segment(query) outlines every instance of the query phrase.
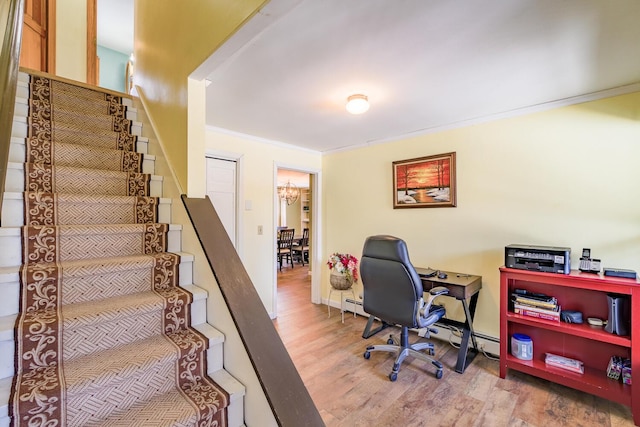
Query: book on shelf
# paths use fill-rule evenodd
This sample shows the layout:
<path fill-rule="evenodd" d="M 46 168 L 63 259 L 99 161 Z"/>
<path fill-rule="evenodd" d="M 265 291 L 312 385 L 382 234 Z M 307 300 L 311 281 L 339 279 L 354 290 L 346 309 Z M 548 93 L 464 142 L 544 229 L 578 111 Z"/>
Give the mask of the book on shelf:
<path fill-rule="evenodd" d="M 556 298 L 552 297 L 548 299 L 539 299 L 531 298 L 523 296 L 517 294 L 513 294 L 513 301 L 521 304 L 538 307 L 549 309 L 554 309 L 558 306 Z"/>
<path fill-rule="evenodd" d="M 546 365 L 555 367 L 581 374 L 584 374 L 584 367 L 583 362 L 573 359 L 550 353 L 546 353 L 545 360 Z"/>
<path fill-rule="evenodd" d="M 521 304 L 514 302 L 514 313 L 526 316 L 540 319 L 560 322 L 560 306 L 558 306 L 554 309 L 546 309 L 538 307 Z"/>

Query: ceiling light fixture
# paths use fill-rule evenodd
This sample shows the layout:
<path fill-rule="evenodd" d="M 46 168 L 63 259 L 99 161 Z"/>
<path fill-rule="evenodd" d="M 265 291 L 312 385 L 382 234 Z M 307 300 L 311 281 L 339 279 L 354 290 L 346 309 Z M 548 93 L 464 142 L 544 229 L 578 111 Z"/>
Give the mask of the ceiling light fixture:
<path fill-rule="evenodd" d="M 346 107 L 347 111 L 352 114 L 361 114 L 365 112 L 369 109 L 369 104 L 367 96 L 360 94 L 355 94 L 348 97 Z"/>

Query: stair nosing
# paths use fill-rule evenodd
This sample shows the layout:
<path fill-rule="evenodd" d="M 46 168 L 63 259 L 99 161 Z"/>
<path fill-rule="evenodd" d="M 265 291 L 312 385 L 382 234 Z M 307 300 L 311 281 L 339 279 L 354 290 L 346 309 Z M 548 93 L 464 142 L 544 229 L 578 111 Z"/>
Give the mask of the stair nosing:
<path fill-rule="evenodd" d="M 25 163 L 15 162 L 7 162 L 7 169 L 16 169 L 24 172 L 24 167 Z M 120 171 L 104 170 L 92 168 L 84 168 L 69 166 L 62 166 L 65 167 L 72 168 L 82 170 L 89 170 L 101 172 L 107 171 L 108 172 L 122 172 Z M 149 174 L 145 174 L 150 176 L 151 181 L 164 181 L 164 177 L 161 175 Z M 126 173 L 125 171 L 121 173 Z"/>
<path fill-rule="evenodd" d="M 24 200 L 24 193 L 30 191 L 24 191 L 20 192 L 14 191 L 4 191 L 4 200 Z M 169 204 L 173 201 L 171 198 L 163 197 L 157 197 L 159 204 Z M 57 192 L 53 194 L 64 195 L 77 195 L 77 193 Z M 130 197 L 138 197 L 136 196 L 107 196 L 110 197 L 123 197 L 121 198 Z M 83 195 L 81 196 L 92 197 L 92 195 Z M 95 197 L 101 197 L 100 195 Z M 155 196 L 147 196 L 149 197 L 153 197 Z"/>

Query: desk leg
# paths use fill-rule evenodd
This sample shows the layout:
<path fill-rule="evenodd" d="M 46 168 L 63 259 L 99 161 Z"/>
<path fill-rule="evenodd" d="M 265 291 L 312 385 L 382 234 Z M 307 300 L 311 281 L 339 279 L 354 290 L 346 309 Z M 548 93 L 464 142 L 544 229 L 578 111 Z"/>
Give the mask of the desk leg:
<path fill-rule="evenodd" d="M 468 305 L 466 300 L 461 300 L 465 314 L 465 323 L 456 366 L 456 373 L 463 373 L 468 365 L 470 364 L 478 353 L 478 347 L 473 328 L 473 320 L 475 313 L 479 293 L 477 293 L 470 298 L 470 305 Z M 471 338 L 472 344 L 472 348 L 469 350 L 469 338 Z"/>
<path fill-rule="evenodd" d="M 361 337 L 366 339 L 376 334 L 386 328 L 386 327 L 390 325 L 381 320 L 381 325 L 377 328 L 372 331 L 371 328 L 373 325 L 376 316 L 370 315 L 362 335 L 363 336 Z"/>

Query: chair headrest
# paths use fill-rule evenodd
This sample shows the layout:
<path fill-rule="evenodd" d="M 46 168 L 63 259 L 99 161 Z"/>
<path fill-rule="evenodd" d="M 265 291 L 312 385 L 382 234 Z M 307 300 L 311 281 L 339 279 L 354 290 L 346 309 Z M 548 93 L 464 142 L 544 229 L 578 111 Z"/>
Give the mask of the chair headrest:
<path fill-rule="evenodd" d="M 406 244 L 403 240 L 393 236 L 387 235 L 376 235 L 367 238 L 364 244 L 362 257 L 366 257 L 398 261 L 404 264 L 410 264 L 408 252 Z"/>

